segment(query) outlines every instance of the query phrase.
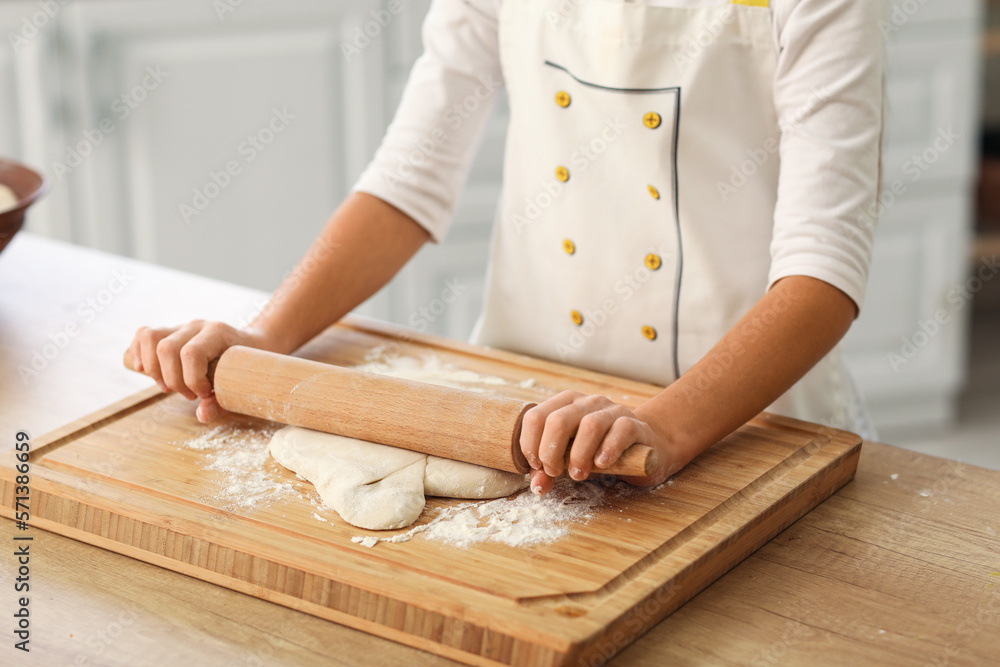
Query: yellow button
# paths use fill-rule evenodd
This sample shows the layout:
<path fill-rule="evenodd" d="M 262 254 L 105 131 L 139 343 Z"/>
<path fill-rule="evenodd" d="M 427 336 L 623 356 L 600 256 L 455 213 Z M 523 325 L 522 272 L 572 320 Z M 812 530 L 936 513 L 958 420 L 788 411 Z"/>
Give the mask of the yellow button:
<path fill-rule="evenodd" d="M 648 185 L 648 189 L 650 194 L 654 199 L 659 200 L 660 198 L 660 194 L 657 188 L 652 185 Z"/>
<path fill-rule="evenodd" d="M 644 117 L 644 122 L 647 127 L 654 129 L 660 126 L 661 122 L 661 118 L 659 114 L 655 112 L 648 112 Z"/>
<path fill-rule="evenodd" d="M 574 324 L 578 326 L 582 325 L 583 321 L 583 317 L 581 313 L 576 310 L 571 310 L 571 317 Z"/>
<path fill-rule="evenodd" d="M 567 254 L 573 255 L 575 252 L 575 244 L 569 239 L 565 239 L 563 242 L 563 247 Z"/>
<path fill-rule="evenodd" d="M 565 108 L 569 106 L 571 102 L 571 98 L 570 94 L 564 91 L 559 91 L 556 95 L 555 99 L 557 104 L 561 107 Z"/>
<path fill-rule="evenodd" d="M 569 177 L 570 177 L 568 169 L 563 166 L 556 167 L 556 172 L 557 177 L 560 181 L 564 182 L 568 181 Z"/>
<path fill-rule="evenodd" d="M 656 329 L 651 326 L 646 325 L 642 327 L 642 333 L 647 339 L 651 341 L 657 339 L 657 334 Z"/>
<path fill-rule="evenodd" d="M 645 266 L 651 270 L 656 270 L 660 268 L 662 263 L 661 258 L 656 254 L 651 253 L 646 256 L 645 261 Z"/>

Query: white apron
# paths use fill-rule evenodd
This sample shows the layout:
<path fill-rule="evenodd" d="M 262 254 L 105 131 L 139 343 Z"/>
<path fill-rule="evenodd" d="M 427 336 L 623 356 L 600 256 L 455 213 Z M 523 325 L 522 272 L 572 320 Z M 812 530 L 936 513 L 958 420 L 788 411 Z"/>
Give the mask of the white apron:
<path fill-rule="evenodd" d="M 769 8 L 760 0 L 693 8 L 662 7 L 611 0 L 503 0 L 499 23 L 500 56 L 511 109 L 504 172 L 504 196 L 494 233 L 484 309 L 472 338 L 476 343 L 667 386 L 701 359 L 766 292 L 779 167 L 775 146 L 781 135 L 772 92 L 776 58 Z M 839 427 L 852 427 L 853 403 L 837 352 L 832 353 L 769 409 L 776 412 Z M 745 184 L 724 199 L 716 184 L 729 181 L 732 167 L 751 159 L 755 168 Z"/>

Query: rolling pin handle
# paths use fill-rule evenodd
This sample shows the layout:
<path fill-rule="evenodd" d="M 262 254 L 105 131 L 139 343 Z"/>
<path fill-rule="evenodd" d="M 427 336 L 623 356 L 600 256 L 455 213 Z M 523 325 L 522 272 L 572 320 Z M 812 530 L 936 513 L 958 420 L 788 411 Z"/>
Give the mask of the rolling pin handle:
<path fill-rule="evenodd" d="M 623 452 L 617 461 L 607 468 L 593 468 L 591 474 L 626 476 L 636 477 L 641 476 L 649 477 L 654 473 L 658 465 L 658 456 L 656 450 L 645 445 L 633 444 Z M 565 470 L 569 469 L 572 441 L 571 439 L 565 455 Z"/>
<path fill-rule="evenodd" d="M 522 430 L 524 416 L 526 412 L 537 405 L 536 403 L 526 403 L 517 418 L 514 427 L 512 436 L 511 451 L 513 463 L 518 472 L 527 474 L 531 469 L 520 447 L 520 437 Z"/>
<path fill-rule="evenodd" d="M 645 472 L 645 476 L 649 477 L 653 475 L 657 468 L 659 463 L 658 458 L 658 454 L 656 450 L 651 448 L 650 447 L 648 452 L 643 452 L 645 463 L 644 468 Z"/>

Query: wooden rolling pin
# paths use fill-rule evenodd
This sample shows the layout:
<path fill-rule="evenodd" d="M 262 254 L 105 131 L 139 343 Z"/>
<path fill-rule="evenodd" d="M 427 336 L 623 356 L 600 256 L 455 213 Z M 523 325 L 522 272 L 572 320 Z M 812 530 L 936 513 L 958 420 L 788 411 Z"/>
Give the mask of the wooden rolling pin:
<path fill-rule="evenodd" d="M 226 350 L 208 369 L 218 404 L 227 411 L 393 446 L 512 472 L 526 473 L 530 468 L 518 445 L 524 413 L 536 404 L 521 400 L 396 378 L 235 345 Z M 645 445 L 632 445 L 613 466 L 599 470 L 599 474 L 641 476 L 650 475 L 657 465 L 656 452 Z M 124 357 L 125 366 L 134 371 L 128 350 Z"/>

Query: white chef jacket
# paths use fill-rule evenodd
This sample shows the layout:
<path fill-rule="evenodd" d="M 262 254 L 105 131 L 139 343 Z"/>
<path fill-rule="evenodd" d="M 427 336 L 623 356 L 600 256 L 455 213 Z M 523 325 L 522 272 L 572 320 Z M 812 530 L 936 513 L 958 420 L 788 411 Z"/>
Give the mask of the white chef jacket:
<path fill-rule="evenodd" d="M 869 210 L 877 194 L 882 107 L 882 42 L 877 23 L 883 12 L 882 2 L 866 0 L 771 0 L 770 9 L 776 64 L 773 84 L 774 112 L 780 120 L 781 136 L 774 146 L 749 147 L 745 161 L 721 166 L 716 186 L 720 197 L 753 185 L 753 159 L 760 160 L 761 150 L 776 153 L 781 165 L 776 196 L 768 286 L 783 277 L 802 274 L 822 280 L 844 291 L 861 308 L 867 278 L 873 231 L 862 212 Z M 503 78 L 497 36 L 501 0 L 435 0 L 424 26 L 425 54 L 416 62 L 397 114 L 374 160 L 354 188 L 374 195 L 407 213 L 437 241 L 444 237 L 479 140 Z M 716 7 L 730 4 L 728 0 L 656 0 L 636 3 L 678 7 Z M 699 44 L 692 39 L 690 56 L 697 59 Z M 574 0 L 566 1 L 566 12 L 574 11 Z M 617 0 L 581 0 L 607 3 Z"/>

